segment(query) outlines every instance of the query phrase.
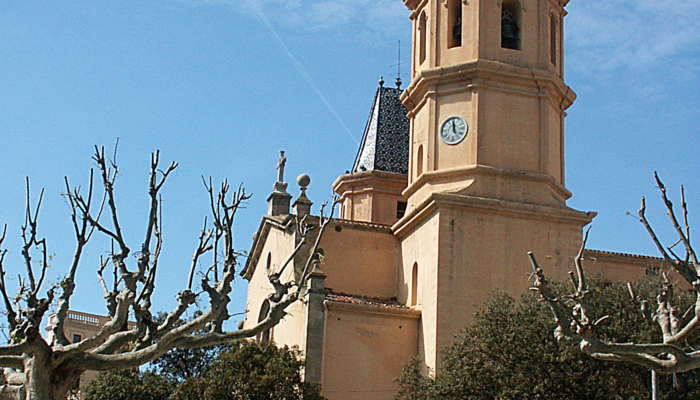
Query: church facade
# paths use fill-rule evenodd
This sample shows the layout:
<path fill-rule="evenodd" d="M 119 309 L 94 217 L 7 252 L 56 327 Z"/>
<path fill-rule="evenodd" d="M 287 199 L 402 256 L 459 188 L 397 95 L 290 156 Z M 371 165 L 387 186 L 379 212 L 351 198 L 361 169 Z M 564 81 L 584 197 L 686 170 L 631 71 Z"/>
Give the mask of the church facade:
<path fill-rule="evenodd" d="M 420 357 L 426 374 L 440 372 L 440 350 L 449 345 L 476 309 L 498 287 L 518 295 L 528 290 L 529 250 L 543 257 L 549 275 L 563 280 L 581 244 L 582 230 L 597 214 L 572 209 L 565 204 L 571 193 L 565 188 L 564 147 L 564 119 L 576 96 L 563 80 L 563 22 L 567 0 L 404 0 L 413 23 L 412 80 L 406 89 L 384 87 L 380 82 L 353 169 L 335 180 L 332 188 L 340 198 L 339 215 L 332 222 L 321 240 L 322 261 L 312 275 L 304 301 L 292 305 L 285 320 L 263 336 L 281 345 L 298 345 L 306 354 L 305 379 L 322 383 L 325 396 L 331 400 L 392 399 L 397 389 L 394 380 L 410 357 Z M 273 289 L 266 277 L 280 267 L 299 242 L 294 220 L 305 217 L 312 225 L 317 218 L 309 214 L 311 201 L 302 193 L 290 207 L 291 198 L 281 177 L 269 199 L 269 212 L 262 219 L 242 275 L 249 281 L 245 328 L 266 317 L 266 301 Z M 587 250 L 586 257 L 597 260 L 586 268 L 614 279 L 637 280 L 657 258 Z M 292 280 L 302 266 L 297 264 L 283 279 Z"/>

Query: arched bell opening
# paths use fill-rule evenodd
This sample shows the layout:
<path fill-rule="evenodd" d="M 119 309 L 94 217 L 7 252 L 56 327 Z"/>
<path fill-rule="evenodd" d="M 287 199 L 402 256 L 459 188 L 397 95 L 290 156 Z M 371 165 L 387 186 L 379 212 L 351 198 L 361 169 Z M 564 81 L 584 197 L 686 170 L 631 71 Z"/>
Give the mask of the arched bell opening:
<path fill-rule="evenodd" d="M 419 19 L 419 60 L 418 64 L 421 65 L 423 64 L 427 56 L 427 38 L 428 34 L 427 29 L 427 17 L 424 11 L 420 16 Z"/>
<path fill-rule="evenodd" d="M 423 172 L 423 147 L 424 146 L 420 145 L 417 152 L 416 163 L 416 178 L 418 178 Z"/>
<path fill-rule="evenodd" d="M 462 36 L 463 14 L 462 0 L 449 0 L 447 4 L 448 6 L 448 30 L 447 34 L 448 40 L 448 48 L 458 47 L 462 45 Z"/>
<path fill-rule="evenodd" d="M 519 0 L 504 0 L 501 9 L 501 47 L 516 50 L 521 50 L 522 17 L 522 7 Z"/>
<path fill-rule="evenodd" d="M 556 15 L 552 13 L 550 16 L 550 59 L 552 64 L 556 66 L 557 65 L 558 47 L 558 35 L 557 37 L 558 24 Z"/>

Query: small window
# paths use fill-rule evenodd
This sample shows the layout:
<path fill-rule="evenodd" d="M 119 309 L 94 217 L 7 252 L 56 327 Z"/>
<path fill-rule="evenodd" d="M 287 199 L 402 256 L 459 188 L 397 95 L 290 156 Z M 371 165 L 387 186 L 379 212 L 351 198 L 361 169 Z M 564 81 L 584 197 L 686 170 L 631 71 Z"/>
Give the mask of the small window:
<path fill-rule="evenodd" d="M 418 265 L 416 261 L 413 266 L 412 270 L 411 293 L 411 299 L 410 306 L 415 306 L 417 305 L 418 295 Z"/>
<path fill-rule="evenodd" d="M 427 56 L 427 34 L 428 36 L 427 27 L 427 17 L 425 13 L 422 13 L 419 19 L 419 31 L 418 33 L 420 37 L 419 58 L 419 65 L 423 64 Z"/>
<path fill-rule="evenodd" d="M 270 312 L 270 303 L 268 299 L 265 299 L 261 307 L 258 320 L 258 323 L 261 322 L 267 318 Z M 271 330 L 267 329 L 256 336 L 257 339 L 261 341 L 269 341 L 271 337 Z"/>
<path fill-rule="evenodd" d="M 501 16 L 501 47 L 516 50 L 520 50 L 521 18 L 522 14 L 519 0 L 504 0 L 502 5 Z"/>
<path fill-rule="evenodd" d="M 406 202 L 401 201 L 397 202 L 397 211 L 396 215 L 397 219 L 398 219 L 402 218 L 405 214 L 407 206 L 407 202 Z"/>
<path fill-rule="evenodd" d="M 416 177 L 419 177 L 423 172 L 423 147 L 421 144 L 418 149 L 416 160 Z"/>
<path fill-rule="evenodd" d="M 73 334 L 72 344 L 73 343 L 78 343 L 82 341 L 82 335 L 78 334 Z"/>
<path fill-rule="evenodd" d="M 448 7 L 448 25 L 449 29 L 448 34 L 448 48 L 458 47 L 462 45 L 462 0 L 449 0 Z"/>
<path fill-rule="evenodd" d="M 557 64 L 557 49 L 558 45 L 557 36 L 557 28 L 558 26 L 556 16 L 555 14 L 550 14 L 550 55 L 552 64 L 556 66 Z"/>

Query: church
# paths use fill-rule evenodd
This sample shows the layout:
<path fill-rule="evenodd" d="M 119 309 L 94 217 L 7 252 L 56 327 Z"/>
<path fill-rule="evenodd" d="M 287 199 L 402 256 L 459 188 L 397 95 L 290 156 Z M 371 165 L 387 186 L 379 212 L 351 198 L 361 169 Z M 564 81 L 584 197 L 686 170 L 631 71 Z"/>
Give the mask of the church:
<path fill-rule="evenodd" d="M 305 380 L 322 383 L 324 395 L 331 400 L 393 400 L 397 387 L 394 381 L 409 358 L 418 357 L 426 374 L 439 373 L 441 350 L 450 344 L 477 308 L 498 287 L 516 295 L 527 291 L 530 268 L 527 251 L 536 252 L 552 278 L 564 279 L 581 245 L 583 229 L 597 213 L 574 210 L 566 205 L 571 195 L 565 186 L 564 120 L 577 95 L 564 83 L 563 21 L 568 0 L 402 0 L 411 12 L 412 30 L 411 84 L 402 91 L 400 80 L 393 89 L 380 80 L 353 168 L 333 182 L 333 190 L 340 197 L 339 210 L 320 241 L 321 262 L 310 278 L 306 297 L 290 307 L 284 321 L 261 336 L 282 345 L 297 345 L 306 355 Z M 266 317 L 273 288 L 266 277 L 280 268 L 300 240 L 294 220 L 306 217 L 311 225 L 319 218 L 309 214 L 312 202 L 305 194 L 308 177 L 300 177 L 301 192 L 293 202 L 281 175 L 269 199 L 268 215 L 263 216 L 241 275 L 249 281 L 244 327 L 250 327 Z M 587 250 L 587 271 L 604 273 L 611 280 L 637 280 L 658 258 Z M 295 261 L 295 268 L 286 270 L 288 281 L 304 267 Z"/>

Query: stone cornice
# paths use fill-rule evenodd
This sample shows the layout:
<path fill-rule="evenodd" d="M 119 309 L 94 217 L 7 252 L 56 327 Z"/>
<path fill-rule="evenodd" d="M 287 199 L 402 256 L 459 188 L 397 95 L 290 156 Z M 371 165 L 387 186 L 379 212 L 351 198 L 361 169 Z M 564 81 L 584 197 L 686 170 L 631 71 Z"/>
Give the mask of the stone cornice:
<path fill-rule="evenodd" d="M 403 0 L 408 9 L 412 11 L 411 15 L 410 16 L 411 19 L 415 19 L 417 16 L 416 11 L 422 9 L 429 0 Z"/>
<path fill-rule="evenodd" d="M 389 192 L 393 192 L 398 189 L 399 191 L 407 185 L 407 175 L 375 170 L 356 173 L 344 174 L 337 178 L 332 185 L 334 192 L 341 195 L 346 191 L 348 187 L 355 187 L 360 186 L 369 188 L 376 191 Z"/>
<path fill-rule="evenodd" d="M 330 222 L 330 226 L 334 227 L 340 227 L 340 229 L 345 229 L 345 228 L 358 230 L 371 231 L 382 233 L 393 233 L 392 229 L 390 225 L 361 221 L 357 221 L 342 219 L 334 219 Z"/>
<path fill-rule="evenodd" d="M 664 259 L 659 257 L 650 256 L 616 252 L 588 249 L 584 249 L 584 258 L 593 258 L 601 261 L 620 262 L 639 264 L 641 266 L 647 266 L 651 262 L 658 263 L 658 265 L 665 263 Z"/>
<path fill-rule="evenodd" d="M 362 304 L 357 304 L 325 300 L 324 303 L 325 308 L 330 311 L 338 311 L 348 313 L 363 315 L 373 315 L 385 317 L 407 319 L 420 319 L 421 311 L 413 309 L 409 309 L 384 307 Z"/>
<path fill-rule="evenodd" d="M 591 222 L 597 214 L 596 212 L 583 212 L 568 208 L 562 208 L 513 202 L 447 193 L 432 193 L 392 227 L 396 237 L 401 238 L 409 233 L 411 229 L 419 224 L 428 216 L 442 208 L 449 208 L 454 207 L 473 210 L 483 213 L 514 215 L 520 218 L 555 221 L 575 221 L 584 226 Z"/>
<path fill-rule="evenodd" d="M 484 87 L 512 91 L 519 91 L 523 94 L 540 95 L 542 90 L 548 92 L 561 110 L 565 110 L 572 105 L 576 98 L 576 95 L 571 88 L 567 86 L 563 80 L 553 72 L 534 68 L 526 68 L 489 60 L 478 59 L 472 61 L 441 67 L 420 70 L 401 96 L 401 100 L 409 111 L 409 115 L 416 109 L 428 92 L 433 91 L 438 84 L 445 84 L 467 80 L 472 81 L 472 85 L 480 85 Z"/>
<path fill-rule="evenodd" d="M 421 187 L 425 184 L 432 181 L 444 179 L 455 176 L 469 176 L 492 175 L 529 181 L 545 183 L 549 186 L 563 198 L 567 199 L 572 196 L 571 192 L 551 176 L 547 174 L 525 171 L 500 168 L 481 165 L 467 166 L 441 170 L 424 172 L 407 187 L 402 194 L 407 198 L 416 192 Z"/>

